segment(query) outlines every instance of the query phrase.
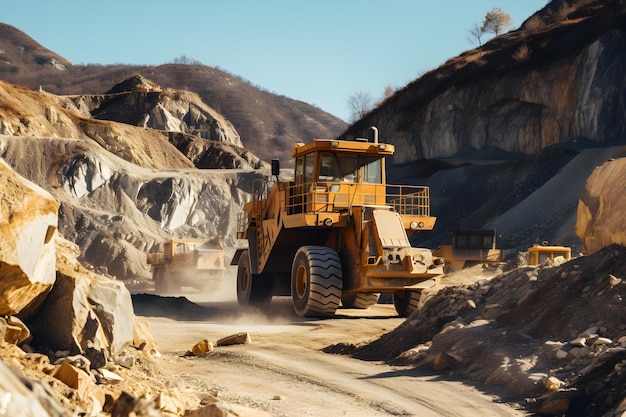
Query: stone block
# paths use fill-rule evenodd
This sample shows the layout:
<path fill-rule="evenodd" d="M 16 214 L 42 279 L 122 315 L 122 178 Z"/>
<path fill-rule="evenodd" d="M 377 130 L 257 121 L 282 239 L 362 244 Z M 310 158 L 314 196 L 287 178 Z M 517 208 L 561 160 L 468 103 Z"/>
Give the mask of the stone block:
<path fill-rule="evenodd" d="M 241 332 L 236 334 L 228 336 L 218 340 L 216 343 L 217 346 L 222 346 L 238 344 L 248 344 L 252 342 L 251 338 L 248 332 Z"/>

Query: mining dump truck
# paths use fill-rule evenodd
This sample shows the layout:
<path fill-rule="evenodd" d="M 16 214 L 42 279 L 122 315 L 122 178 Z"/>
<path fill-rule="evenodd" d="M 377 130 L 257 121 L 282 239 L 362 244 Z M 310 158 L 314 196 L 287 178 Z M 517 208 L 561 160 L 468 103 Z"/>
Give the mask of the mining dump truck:
<path fill-rule="evenodd" d="M 183 286 L 192 287 L 201 291 L 209 291 L 219 285 L 225 268 L 224 257 L 224 250 L 219 237 L 208 240 L 184 239 L 168 239 L 163 244 L 163 251 L 152 252 L 146 253 L 146 259 L 151 268 L 152 276 L 156 292 L 161 295 L 171 295 L 180 293 Z"/>
<path fill-rule="evenodd" d="M 412 247 L 408 238 L 415 232 L 432 230 L 437 219 L 430 214 L 429 187 L 386 184 L 385 157 L 394 154 L 394 145 L 378 143 L 378 133 L 374 128 L 374 139 L 345 140 L 315 139 L 307 144 L 296 143 L 292 152 L 294 159 L 294 181 L 279 182 L 279 160 L 272 160 L 272 174 L 277 179 L 272 183 L 265 181 L 256 188 L 251 201 L 245 204 L 238 220 L 237 237 L 248 241 L 248 248 L 236 250 L 231 265 L 237 265 L 237 297 L 240 305 L 265 305 L 275 296 L 290 296 L 297 316 L 326 317 L 333 316 L 340 304 L 347 308 L 366 308 L 376 303 L 381 292 L 391 292 L 396 312 L 405 317 L 416 309 L 421 290 L 435 284 L 435 278 L 443 273 L 443 258 L 433 256 L 429 249 Z"/>
<path fill-rule="evenodd" d="M 444 258 L 445 262 L 445 273 L 452 272 L 465 268 L 480 264 L 497 263 L 502 262 L 503 258 L 502 250 L 496 248 L 496 231 L 492 229 L 463 229 L 457 228 L 453 236 L 452 245 L 441 245 L 438 249 L 433 251 L 433 254 Z"/>

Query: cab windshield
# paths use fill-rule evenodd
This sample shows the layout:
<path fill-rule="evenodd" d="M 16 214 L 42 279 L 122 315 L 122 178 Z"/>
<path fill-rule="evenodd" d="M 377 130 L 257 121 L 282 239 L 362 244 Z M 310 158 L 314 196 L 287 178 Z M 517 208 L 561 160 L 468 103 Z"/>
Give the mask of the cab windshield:
<path fill-rule="evenodd" d="M 321 156 L 321 163 L 318 181 L 323 182 L 352 182 L 375 183 L 382 183 L 382 170 L 381 157 L 375 157 L 359 155 L 343 155 L 331 153 L 323 153 Z"/>

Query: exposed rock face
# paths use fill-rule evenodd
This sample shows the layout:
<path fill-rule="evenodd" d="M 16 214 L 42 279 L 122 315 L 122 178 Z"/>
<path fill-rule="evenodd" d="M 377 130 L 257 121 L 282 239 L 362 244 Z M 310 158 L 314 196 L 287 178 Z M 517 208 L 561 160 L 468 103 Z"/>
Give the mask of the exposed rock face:
<path fill-rule="evenodd" d="M 243 146 L 240 138 L 232 124 L 221 115 L 205 104 L 197 94 L 186 91 L 178 91 L 162 88 L 141 76 L 137 75 L 114 86 L 107 95 L 94 97 L 86 96 L 76 96 L 71 99 L 77 107 L 85 107 L 89 108 L 93 117 L 97 119 L 116 121 L 137 126 L 172 132 L 180 132 L 219 142 L 226 142 L 239 147 Z"/>
<path fill-rule="evenodd" d="M 622 210 L 626 205 L 626 190 L 624 182 L 626 178 L 626 157 L 607 162 L 594 170 L 588 179 L 584 190 L 580 197 L 577 215 L 576 232 L 583 242 L 584 253 L 592 254 L 612 244 L 626 245 L 626 219 Z"/>
<path fill-rule="evenodd" d="M 3 151 L 2 156 L 22 174 L 41 184 L 60 202 L 59 216 L 60 230 L 64 237 L 77 244 L 81 251 L 80 259 L 104 273 L 121 278 L 148 278 L 150 274 L 144 254 L 171 234 L 194 237 L 225 236 L 225 247 L 233 247 L 237 214 L 248 197 L 253 181 L 264 176 L 265 170 L 242 172 L 227 170 L 188 170 L 157 172 L 139 167 L 116 157 L 88 142 L 65 139 L 21 138 L 0 137 L 0 147 Z"/>
<path fill-rule="evenodd" d="M 4 161 L 0 160 L 0 311 L 0 315 L 13 315 L 22 312 L 23 317 L 29 315 L 41 301 L 41 296 L 47 292 L 55 281 L 55 244 L 54 237 L 56 233 L 58 204 L 47 191 L 16 174 Z"/>
<path fill-rule="evenodd" d="M 481 49 L 470 51 L 450 61 L 410 84 L 349 130 L 344 136 L 364 136 L 368 127 L 375 124 L 380 130 L 381 139 L 396 145 L 395 163 L 449 156 L 468 146 L 479 149 L 494 145 L 508 151 L 534 153 L 548 146 L 583 137 L 602 143 L 626 135 L 626 121 L 623 98 L 626 93 L 623 76 L 626 65 L 626 33 L 619 17 L 624 15 L 623 3 L 608 2 L 597 6 L 592 14 L 583 4 L 579 14 L 571 15 L 559 24 L 543 27 L 526 27 L 494 39 Z"/>
<path fill-rule="evenodd" d="M 217 142 L 182 133 L 165 132 L 113 122 L 88 119 L 89 98 L 83 98 L 80 106 L 75 106 L 68 98 L 17 88 L 0 81 L 0 129 L 8 136 L 0 136 L 0 156 L 18 172 L 50 192 L 59 204 L 59 228 L 62 234 L 81 248 L 81 261 L 97 268 L 100 272 L 122 278 L 146 278 L 150 275 L 144 253 L 171 235 L 193 237 L 229 236 L 224 243 L 228 248 L 233 246 L 236 214 L 249 194 L 254 180 L 263 176 L 267 165 L 250 153 L 227 142 Z M 194 170 L 194 164 L 200 167 L 221 167 L 245 169 L 249 172 L 226 170 Z M 12 112 L 4 114 L 2 108 L 11 108 Z"/>

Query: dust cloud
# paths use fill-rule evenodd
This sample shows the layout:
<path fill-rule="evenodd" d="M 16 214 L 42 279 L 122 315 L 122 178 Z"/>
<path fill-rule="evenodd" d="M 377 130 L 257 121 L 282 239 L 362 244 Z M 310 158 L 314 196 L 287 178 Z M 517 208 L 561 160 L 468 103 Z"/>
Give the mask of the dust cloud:
<path fill-rule="evenodd" d="M 152 286 L 145 286 L 131 289 L 133 303 L 136 315 L 151 317 L 162 317 L 180 321 L 209 321 L 215 324 L 226 326 L 233 332 L 258 330 L 262 328 L 264 332 L 285 331 L 279 326 L 286 325 L 292 325 L 296 322 L 303 321 L 294 313 L 290 297 L 274 297 L 269 305 L 264 307 L 240 306 L 237 301 L 236 286 L 236 267 L 228 266 L 218 281 L 213 281 L 214 285 L 206 286 L 201 290 L 191 287 L 182 287 L 178 294 L 170 296 L 157 295 Z"/>

